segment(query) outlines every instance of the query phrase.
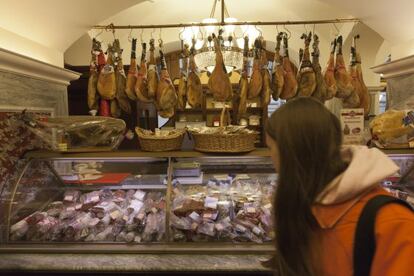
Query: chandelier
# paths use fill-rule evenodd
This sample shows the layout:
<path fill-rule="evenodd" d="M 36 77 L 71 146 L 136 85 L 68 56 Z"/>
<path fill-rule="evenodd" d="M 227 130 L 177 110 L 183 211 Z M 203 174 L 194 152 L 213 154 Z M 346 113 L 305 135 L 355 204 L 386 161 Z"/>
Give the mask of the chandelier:
<path fill-rule="evenodd" d="M 221 30 L 223 39 L 221 42 L 221 48 L 226 69 L 228 73 L 232 72 L 234 70 L 241 70 L 243 63 L 243 54 L 244 36 L 248 36 L 250 43 L 249 47 L 253 47 L 254 41 L 262 32 L 255 26 L 249 25 L 241 25 L 240 27 L 242 35 L 239 37 L 236 36 L 236 25 L 227 24 L 237 22 L 239 21 L 237 19 L 230 16 L 223 0 L 214 0 L 213 6 L 209 17 L 202 20 L 202 23 L 218 23 L 218 20 L 214 17 L 216 9 L 217 3 L 221 1 L 222 7 L 225 17 L 223 18 L 225 23 L 227 23 Z M 215 64 L 215 57 L 214 44 L 211 35 L 218 32 L 221 26 L 205 26 L 203 31 L 199 26 L 193 26 L 182 29 L 180 37 L 186 44 L 190 45 L 194 39 L 195 43 L 194 47 L 196 51 L 195 57 L 195 61 L 198 67 L 211 73 L 213 71 Z"/>

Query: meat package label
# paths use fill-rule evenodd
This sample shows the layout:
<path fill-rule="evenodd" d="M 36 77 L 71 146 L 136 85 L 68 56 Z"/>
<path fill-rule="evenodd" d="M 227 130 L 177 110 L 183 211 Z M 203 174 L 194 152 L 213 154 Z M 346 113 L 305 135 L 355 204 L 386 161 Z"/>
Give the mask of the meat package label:
<path fill-rule="evenodd" d="M 341 109 L 341 114 L 340 118 L 343 137 L 343 144 L 363 144 L 364 118 L 364 109 Z"/>

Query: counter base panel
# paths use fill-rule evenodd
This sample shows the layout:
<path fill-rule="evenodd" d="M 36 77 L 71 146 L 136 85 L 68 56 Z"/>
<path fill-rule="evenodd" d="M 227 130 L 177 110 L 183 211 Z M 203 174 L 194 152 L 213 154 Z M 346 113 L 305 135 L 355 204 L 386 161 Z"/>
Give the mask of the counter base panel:
<path fill-rule="evenodd" d="M 213 255 L 199 254 L 162 254 L 158 255 L 152 254 L 29 254 L 25 253 L 21 254 L 0 254 L 0 271 L 17 271 L 72 272 L 135 272 L 204 272 L 271 272 L 260 264 L 267 259 L 271 256 L 267 254 L 255 254 L 242 255 L 220 254 Z"/>
<path fill-rule="evenodd" d="M 149 254 L 153 253 L 160 254 L 176 253 L 181 254 L 209 254 L 213 255 L 218 254 L 268 254 L 274 252 L 274 246 L 271 244 L 260 244 L 242 243 L 238 244 L 228 243 L 207 243 L 203 244 L 197 243 L 167 244 L 163 243 L 139 244 L 122 244 L 106 243 L 92 244 L 84 243 L 80 244 L 62 243 L 47 244 L 25 243 L 15 243 L 13 244 L 7 244 L 0 246 L 0 254 L 9 253 L 91 253 L 95 254 L 120 253 L 134 253 Z"/>

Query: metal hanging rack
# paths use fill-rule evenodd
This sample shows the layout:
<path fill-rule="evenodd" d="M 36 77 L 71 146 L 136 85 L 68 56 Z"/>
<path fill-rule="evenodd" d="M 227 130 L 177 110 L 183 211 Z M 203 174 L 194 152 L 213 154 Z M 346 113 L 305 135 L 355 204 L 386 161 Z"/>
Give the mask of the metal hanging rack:
<path fill-rule="evenodd" d="M 108 25 L 98 25 L 92 26 L 92 29 L 102 29 L 115 31 L 113 30 L 118 29 L 141 29 L 176 28 L 196 27 L 215 26 L 224 26 L 228 25 L 237 26 L 244 25 L 265 26 L 267 25 L 272 26 L 299 25 L 307 25 L 326 24 L 347 23 L 353 22 L 356 23 L 361 21 L 356 18 L 343 18 L 323 20 L 315 20 L 293 21 L 255 21 L 233 22 L 225 22 L 225 16 L 229 17 L 229 13 L 225 4 L 225 0 L 214 0 L 213 6 L 212 10 L 210 14 L 210 18 L 213 18 L 216 10 L 217 2 L 221 2 L 221 22 L 203 23 L 199 22 L 195 23 L 180 23 L 170 24 L 148 25 L 115 25 L 112 23 Z"/>
<path fill-rule="evenodd" d="M 339 18 L 337 19 L 315 20 L 291 21 L 249 21 L 227 22 L 205 23 L 198 22 L 196 23 L 180 23 L 170 24 L 148 25 L 116 25 L 112 24 L 106 25 L 95 25 L 90 29 L 103 29 L 107 30 L 124 29 L 140 29 L 179 28 L 212 26 L 224 26 L 228 25 L 239 26 L 243 25 L 264 26 L 274 26 L 297 25 L 313 25 L 328 24 L 351 23 L 357 23 L 361 21 L 357 18 Z"/>

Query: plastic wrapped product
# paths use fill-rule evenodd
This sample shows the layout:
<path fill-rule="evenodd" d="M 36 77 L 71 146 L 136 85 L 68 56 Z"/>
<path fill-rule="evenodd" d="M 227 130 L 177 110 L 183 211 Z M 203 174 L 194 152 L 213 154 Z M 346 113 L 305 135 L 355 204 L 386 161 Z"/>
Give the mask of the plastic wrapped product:
<path fill-rule="evenodd" d="M 100 199 L 103 201 L 111 201 L 113 199 L 113 195 L 112 191 L 108 189 L 105 189 L 101 191 L 100 195 Z"/>
<path fill-rule="evenodd" d="M 215 224 L 211 222 L 203 222 L 202 225 L 201 223 L 197 229 L 197 233 L 203 234 L 208 236 L 213 237 L 215 236 Z"/>
<path fill-rule="evenodd" d="M 47 208 L 47 213 L 49 216 L 58 217 L 63 210 L 64 206 L 63 207 L 63 202 L 59 201 L 55 201 L 55 202 L 50 203 Z"/>
<path fill-rule="evenodd" d="M 66 204 L 71 203 L 75 203 L 79 200 L 81 193 L 80 191 L 76 190 L 67 190 L 69 191 L 65 191 L 63 198 L 63 202 Z"/>
<path fill-rule="evenodd" d="M 174 214 L 178 216 L 185 216 L 189 213 L 196 211 L 200 212 L 204 210 L 205 209 L 203 201 L 199 201 L 192 199 L 186 198 L 180 205 L 176 205 L 174 209 L 173 210 Z"/>
<path fill-rule="evenodd" d="M 124 202 L 126 198 L 126 192 L 123 190 L 115 190 L 117 191 L 113 192 L 113 202 L 115 203 L 119 203 L 117 204 Z"/>
<path fill-rule="evenodd" d="M 127 232 L 123 231 L 119 233 L 116 237 L 116 241 L 119 242 L 125 242 L 126 240 L 126 236 Z"/>
<path fill-rule="evenodd" d="M 80 198 L 80 202 L 83 204 L 82 209 L 83 210 L 88 210 L 92 207 L 99 203 L 101 199 L 100 200 L 101 191 L 94 191 L 89 193 L 83 194 Z"/>
<path fill-rule="evenodd" d="M 166 230 L 166 223 L 165 219 L 166 215 L 165 216 L 165 211 L 162 210 L 156 214 L 157 218 L 158 226 L 158 231 L 156 239 L 157 242 L 161 241 L 164 237 Z"/>
<path fill-rule="evenodd" d="M 14 237 L 13 241 L 14 240 L 17 240 L 23 237 L 27 232 L 29 228 L 29 225 L 27 221 L 26 220 L 22 220 L 11 226 L 10 231 L 10 232 Z"/>
<path fill-rule="evenodd" d="M 96 240 L 96 235 L 93 233 L 92 233 L 88 235 L 85 239 L 86 242 L 92 242 Z"/>
<path fill-rule="evenodd" d="M 122 120 L 108 117 L 90 116 L 79 116 L 57 117 L 52 118 L 39 116 L 34 114 L 23 112 L 19 119 L 24 122 L 28 129 L 46 143 L 50 149 L 58 151 L 80 150 L 84 147 L 86 151 L 88 147 L 104 147 L 110 150 L 116 149 L 122 141 L 124 137 L 124 132 L 127 124 Z"/>
<path fill-rule="evenodd" d="M 129 243 L 131 243 L 135 241 L 136 233 L 131 231 L 132 232 L 128 232 L 125 237 L 125 241 Z"/>
<path fill-rule="evenodd" d="M 158 233 L 158 227 L 157 216 L 155 213 L 151 213 L 147 215 L 146 225 L 145 226 L 142 237 L 143 241 L 148 242 L 153 241 L 154 239 L 154 235 Z"/>
<path fill-rule="evenodd" d="M 113 228 L 112 226 L 108 226 L 105 230 L 97 234 L 95 238 L 96 241 L 111 241 L 115 240 L 115 236 L 112 232 Z"/>
<path fill-rule="evenodd" d="M 206 211 L 204 211 L 202 217 L 204 221 L 215 221 L 217 219 L 218 215 L 218 211 L 208 210 Z"/>
<path fill-rule="evenodd" d="M 139 212 L 142 208 L 144 205 L 144 203 L 143 202 L 139 200 L 134 199 L 129 202 L 129 206 L 127 208 L 127 212 L 130 214 L 135 213 L 133 214 L 139 213 Z"/>
<path fill-rule="evenodd" d="M 171 234 L 173 241 L 186 241 L 186 236 L 184 232 L 184 231 L 176 229 L 177 228 L 173 228 L 171 232 Z"/>
<path fill-rule="evenodd" d="M 170 220 L 171 226 L 177 229 L 184 230 L 191 230 L 192 228 L 191 226 L 192 222 L 190 218 L 186 217 L 180 217 L 176 216 L 173 214 L 171 214 Z"/>
<path fill-rule="evenodd" d="M 120 210 L 119 206 L 113 202 L 111 201 L 103 201 L 91 208 L 91 210 L 98 218 L 102 218 L 107 214 L 112 212 L 116 210 Z"/>
<path fill-rule="evenodd" d="M 68 210 L 64 210 L 60 213 L 59 218 L 61 220 L 71 219 L 75 217 L 77 213 L 77 212 L 73 206 L 73 210 L 72 208 Z"/>
<path fill-rule="evenodd" d="M 34 225 L 45 218 L 47 215 L 47 213 L 45 212 L 36 212 L 26 218 L 25 219 L 29 225 Z"/>
<path fill-rule="evenodd" d="M 136 199 L 142 201 L 144 201 L 146 196 L 146 192 L 145 192 L 141 190 L 137 190 L 133 196 Z"/>

